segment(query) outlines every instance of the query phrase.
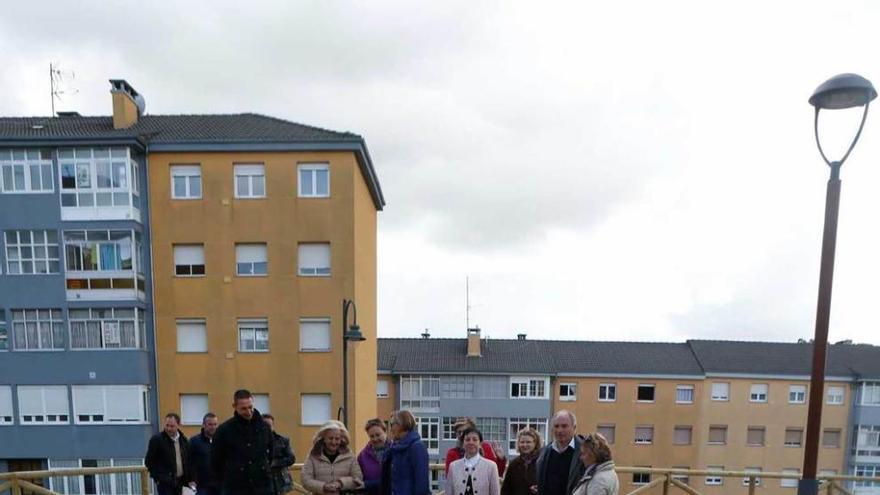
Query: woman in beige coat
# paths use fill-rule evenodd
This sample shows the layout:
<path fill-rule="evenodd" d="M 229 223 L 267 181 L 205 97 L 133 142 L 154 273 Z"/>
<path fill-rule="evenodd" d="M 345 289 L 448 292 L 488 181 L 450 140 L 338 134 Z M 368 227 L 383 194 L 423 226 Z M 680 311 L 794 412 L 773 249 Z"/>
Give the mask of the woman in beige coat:
<path fill-rule="evenodd" d="M 316 434 L 313 440 L 313 447 L 308 458 L 304 462 L 302 470 L 302 483 L 310 492 L 318 494 L 337 493 L 346 493 L 363 487 L 363 479 L 361 470 L 356 458 L 349 447 L 350 441 L 349 433 L 344 425 L 338 421 L 331 420 L 324 424 Z"/>
<path fill-rule="evenodd" d="M 578 435 L 580 442 L 580 458 L 585 467 L 584 474 L 575 487 L 572 495 L 618 495 L 619 489 L 619 480 L 615 471 L 610 449 L 606 439 L 601 434 L 593 432 L 585 436 Z"/>

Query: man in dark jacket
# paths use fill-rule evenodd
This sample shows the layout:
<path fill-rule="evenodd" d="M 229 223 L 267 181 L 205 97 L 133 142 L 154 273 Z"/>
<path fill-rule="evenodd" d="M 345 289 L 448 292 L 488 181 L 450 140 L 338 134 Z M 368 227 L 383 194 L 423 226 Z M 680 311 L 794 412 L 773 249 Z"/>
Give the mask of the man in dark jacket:
<path fill-rule="evenodd" d="M 197 490 L 197 495 L 220 495 L 220 489 L 219 485 L 215 479 L 211 463 L 211 455 L 213 438 L 218 427 L 218 423 L 217 416 L 210 412 L 204 415 L 200 434 L 190 439 L 189 444 L 190 455 L 193 480 L 196 484 Z"/>
<path fill-rule="evenodd" d="M 262 417 L 272 432 L 273 438 L 273 448 L 271 464 L 275 494 L 282 495 L 293 490 L 293 481 L 288 468 L 295 463 L 295 456 L 290 445 L 290 440 L 276 432 L 274 428 L 274 417 L 270 414 L 263 414 Z"/>
<path fill-rule="evenodd" d="M 537 472 L 538 492 L 542 495 L 570 495 L 584 472 L 584 467 L 579 457 L 580 441 L 575 437 L 576 427 L 576 417 L 570 411 L 560 410 L 553 417 L 551 423 L 552 433 L 554 440 L 544 447 L 539 454 L 536 467 Z"/>
<path fill-rule="evenodd" d="M 222 488 L 224 494 L 233 495 L 273 495 L 273 483 L 270 469 L 273 444 L 273 437 L 270 429 L 264 422 L 260 413 L 254 409 L 253 396 L 248 390 L 237 390 L 234 395 L 234 416 L 220 425 L 214 437 L 212 451 L 212 466 L 215 478 Z"/>
<path fill-rule="evenodd" d="M 180 417 L 175 413 L 168 413 L 165 418 L 163 431 L 155 435 L 150 439 L 145 457 L 145 464 L 151 476 L 156 483 L 158 495 L 179 495 L 184 485 L 194 486 L 191 477 L 190 460 L 187 438 L 179 431 Z"/>

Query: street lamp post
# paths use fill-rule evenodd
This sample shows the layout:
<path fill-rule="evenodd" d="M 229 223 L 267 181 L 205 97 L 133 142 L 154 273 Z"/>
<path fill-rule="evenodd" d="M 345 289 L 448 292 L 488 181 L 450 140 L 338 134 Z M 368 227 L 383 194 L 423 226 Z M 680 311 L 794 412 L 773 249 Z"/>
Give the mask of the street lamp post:
<path fill-rule="evenodd" d="M 349 414 L 348 403 L 349 396 L 348 389 L 348 345 L 349 341 L 358 342 L 366 340 L 357 323 L 357 308 L 353 300 L 349 299 L 343 299 L 342 320 L 343 342 L 343 422 L 348 428 L 348 412 Z M 354 321 L 352 325 L 348 327 L 348 314 L 349 308 L 353 309 L 354 317 Z"/>
<path fill-rule="evenodd" d="M 819 483 L 816 479 L 818 450 L 821 428 L 821 421 L 828 333 L 840 194 L 840 169 L 858 140 L 864 125 L 870 102 L 878 95 L 869 80 L 855 74 L 840 74 L 820 85 L 809 99 L 809 103 L 815 107 L 814 129 L 817 146 L 822 157 L 831 170 L 827 187 L 818 297 L 816 317 L 807 427 L 804 455 L 803 474 L 798 486 L 798 495 L 817 495 Z M 818 122 L 820 109 L 833 110 L 850 108 L 864 106 L 860 127 L 848 149 L 841 159 L 832 162 L 828 159 L 819 139 Z"/>

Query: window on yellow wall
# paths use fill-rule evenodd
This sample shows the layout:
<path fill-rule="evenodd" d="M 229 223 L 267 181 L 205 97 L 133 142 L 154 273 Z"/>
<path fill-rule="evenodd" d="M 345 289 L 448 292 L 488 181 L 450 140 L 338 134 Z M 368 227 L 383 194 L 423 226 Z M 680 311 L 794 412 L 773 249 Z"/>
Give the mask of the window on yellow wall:
<path fill-rule="evenodd" d="M 561 401 L 576 401 L 577 397 L 576 391 L 578 386 L 574 383 L 561 383 L 559 390 L 559 396 Z"/>
<path fill-rule="evenodd" d="M 330 177 L 328 164 L 298 164 L 299 197 L 306 198 L 325 198 L 330 196 Z"/>
<path fill-rule="evenodd" d="M 377 380 L 377 398 L 389 398 L 389 384 L 388 380 Z"/>

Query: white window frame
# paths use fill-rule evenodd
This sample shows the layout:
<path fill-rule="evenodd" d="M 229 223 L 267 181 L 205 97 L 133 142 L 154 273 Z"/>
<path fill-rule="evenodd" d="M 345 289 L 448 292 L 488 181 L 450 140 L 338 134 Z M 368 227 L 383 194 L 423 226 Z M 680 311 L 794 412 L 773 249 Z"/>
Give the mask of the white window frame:
<path fill-rule="evenodd" d="M 730 401 L 730 382 L 711 382 L 711 401 Z M 723 389 L 723 395 L 721 394 Z"/>
<path fill-rule="evenodd" d="M 175 322 L 177 337 L 177 353 L 208 353 L 208 348 L 207 325 L 205 319 L 191 318 L 193 319 L 177 319 Z M 203 345 L 196 349 L 187 348 L 182 350 L 180 345 L 181 341 L 181 329 L 188 326 L 198 328 L 202 333 Z"/>
<path fill-rule="evenodd" d="M 19 409 L 19 425 L 25 426 L 38 425 L 66 425 L 70 424 L 70 402 L 68 394 L 68 389 L 66 385 L 23 386 L 19 385 L 17 390 Z M 26 411 L 22 405 L 23 403 L 21 396 L 23 391 L 40 391 L 41 407 L 41 411 Z M 47 405 L 47 392 L 53 392 L 63 394 L 65 412 L 58 411 L 49 411 Z M 49 416 L 54 416 L 58 419 L 50 420 Z M 25 419 L 29 417 L 43 419 Z"/>
<path fill-rule="evenodd" d="M 183 243 L 172 245 L 173 276 L 183 278 L 194 278 L 206 276 L 206 265 L 204 244 L 188 244 Z M 193 263 L 185 264 L 186 263 L 177 264 L 178 250 L 180 248 L 180 257 L 193 258 Z M 197 248 L 201 249 L 201 263 L 197 263 L 199 257 L 195 249 Z M 182 267 L 187 268 L 186 273 L 180 271 L 177 267 Z M 201 273 L 196 273 L 199 266 Z M 184 250 L 194 250 L 191 252 L 184 252 Z"/>
<path fill-rule="evenodd" d="M 676 385 L 676 404 L 693 404 L 695 400 L 695 385 Z M 690 392 L 690 400 L 682 400 L 680 396 L 680 392 Z"/>
<path fill-rule="evenodd" d="M 0 385 L 0 426 L 14 425 L 14 412 L 12 394 L 12 387 L 9 385 Z"/>
<path fill-rule="evenodd" d="M 310 393 L 308 394 L 301 394 L 301 407 L 300 424 L 304 426 L 319 426 L 325 423 L 327 420 L 332 419 L 332 399 L 331 394 Z M 310 406 L 319 405 L 323 407 L 326 401 L 326 418 L 322 413 L 320 418 L 308 419 L 316 415 L 313 414 L 306 415 L 306 408 Z M 318 400 L 322 404 L 316 404 Z"/>
<path fill-rule="evenodd" d="M 416 429 L 419 433 L 422 441 L 425 445 L 429 454 L 439 454 L 440 430 L 440 417 L 434 416 L 415 416 L 416 424 Z"/>
<path fill-rule="evenodd" d="M 439 375 L 406 375 L 400 377 L 400 407 L 415 412 L 432 412 L 439 413 L 440 409 L 441 387 L 441 381 Z M 429 391 L 436 388 L 437 395 L 422 393 L 427 388 Z"/>
<path fill-rule="evenodd" d="M 332 342 L 331 319 L 327 317 L 318 317 L 316 318 L 299 318 L 300 340 L 300 352 L 319 353 L 332 352 Z M 310 339 L 306 338 L 306 333 L 316 328 L 319 323 L 321 325 L 321 329 L 325 331 L 324 338 L 326 345 L 319 346 L 305 345 Z"/>
<path fill-rule="evenodd" d="M 174 164 L 170 166 L 171 191 L 171 199 L 176 200 L 199 200 L 203 198 L 203 184 L 200 164 Z M 184 195 L 178 197 L 176 188 L 175 179 L 182 179 L 185 190 Z M 198 184 L 198 194 L 193 193 L 193 184 Z"/>
<path fill-rule="evenodd" d="M 377 379 L 377 390 L 376 394 L 377 398 L 383 399 L 385 398 L 389 398 L 390 382 L 386 379 Z"/>
<path fill-rule="evenodd" d="M 453 417 L 446 416 L 442 417 L 441 424 L 441 440 L 448 441 L 457 441 L 457 438 L 455 429 L 455 425 L 457 418 Z"/>
<path fill-rule="evenodd" d="M 125 209 L 130 208 L 139 209 L 135 197 L 139 195 L 138 186 L 138 164 L 131 156 L 129 148 L 89 148 L 61 149 L 58 153 L 58 178 L 61 194 L 61 210 L 70 209 L 93 210 L 100 209 Z M 110 168 L 110 187 L 98 185 L 98 169 L 105 166 Z M 73 188 L 64 187 L 64 176 L 66 167 L 73 167 L 75 184 Z M 120 170 L 118 165 L 123 165 L 124 175 L 120 183 L 125 182 L 124 186 L 114 186 L 114 172 Z M 111 200 L 110 205 L 98 205 L 98 195 L 108 195 Z M 88 185 L 81 185 L 81 173 L 84 169 L 88 171 Z M 75 197 L 75 205 L 64 205 L 65 197 Z M 122 204 L 117 204 L 117 200 L 124 194 L 128 203 Z M 91 204 L 81 204 L 83 197 L 91 197 Z M 106 156 L 97 156 L 98 152 L 103 155 L 106 151 Z"/>
<path fill-rule="evenodd" d="M 542 399 L 549 399 L 550 379 L 545 377 L 511 376 L 509 383 L 509 398 L 514 399 L 523 399 L 527 400 Z M 514 390 L 517 390 L 518 394 L 514 395 Z"/>
<path fill-rule="evenodd" d="M 144 311 L 136 307 L 114 308 L 96 308 L 69 308 L 68 313 L 68 319 L 69 337 L 71 350 L 108 350 L 112 351 L 123 350 L 139 350 L 146 349 Z M 88 341 L 88 334 L 94 324 L 98 326 L 100 346 L 96 347 L 82 346 L 78 345 L 81 340 Z M 133 332 L 134 346 L 123 346 L 123 324 L 129 324 Z M 84 335 L 78 338 L 73 334 L 78 331 L 82 331 Z M 81 312 L 88 313 L 88 317 L 80 317 Z M 126 315 L 123 311 L 131 311 L 131 316 Z"/>
<path fill-rule="evenodd" d="M 270 348 L 269 339 L 269 330 L 268 319 L 264 318 L 242 318 L 237 320 L 238 351 L 242 353 L 268 353 Z M 243 342 L 252 342 L 253 346 L 249 349 L 242 345 Z M 260 334 L 264 334 L 265 338 L 260 338 Z"/>
<path fill-rule="evenodd" d="M 560 383 L 560 388 L 559 395 L 560 401 L 568 402 L 577 401 L 577 383 L 569 382 Z"/>
<path fill-rule="evenodd" d="M 826 400 L 826 404 L 831 405 L 843 405 L 845 401 L 845 388 L 841 386 L 829 386 L 827 390 Z"/>
<path fill-rule="evenodd" d="M 139 494 L 140 480 L 141 473 L 137 472 L 128 473 L 95 475 L 88 476 L 93 478 L 98 493 L 121 495 L 132 495 Z M 90 467 L 139 467 L 144 465 L 143 459 L 103 459 L 47 459 L 49 469 L 56 469 Z M 85 476 L 58 476 L 48 478 L 52 492 L 71 494 L 85 494 Z M 102 491 L 105 487 L 109 487 L 109 491 Z"/>
<path fill-rule="evenodd" d="M 749 401 L 753 403 L 767 403 L 769 396 L 769 384 L 765 383 L 754 383 L 750 385 L 750 392 Z M 761 391 L 763 386 L 763 392 Z"/>
<path fill-rule="evenodd" d="M 8 230 L 4 232 L 5 244 L 6 274 L 26 276 L 31 275 L 51 275 L 60 273 L 61 256 L 59 240 L 57 230 Z M 30 272 L 25 272 L 24 267 L 26 263 L 30 263 Z M 21 240 L 26 235 L 29 241 Z M 36 271 L 39 265 L 43 271 Z M 43 255 L 38 255 L 37 251 L 42 251 Z M 29 256 L 24 255 L 29 252 Z"/>
<path fill-rule="evenodd" d="M 50 194 L 54 192 L 54 173 L 51 152 L 43 150 L 32 149 L 0 150 L 0 194 Z M 20 169 L 22 173 L 22 181 L 20 190 L 15 183 L 15 169 Z M 39 184 L 35 188 L 34 179 L 34 168 L 36 168 Z M 44 187 L 45 180 L 49 180 L 49 188 Z"/>
<path fill-rule="evenodd" d="M 4 309 L 0 309 L 0 352 L 9 351 L 11 347 L 9 336 L 8 327 L 6 321 L 6 314 Z"/>
<path fill-rule="evenodd" d="M 11 310 L 12 316 L 12 330 L 13 350 L 21 352 L 65 351 L 66 347 L 66 339 L 63 316 L 60 309 L 55 308 L 21 309 L 15 308 Z M 31 325 L 36 325 L 37 346 L 31 346 L 31 340 L 28 329 Z M 50 342 L 44 342 L 47 336 Z M 24 346 L 19 345 L 23 340 Z"/>
<path fill-rule="evenodd" d="M 617 394 L 616 393 L 616 383 L 600 383 L 598 390 L 598 402 L 615 402 Z M 603 398 L 603 390 L 605 393 L 605 398 Z"/>
<path fill-rule="evenodd" d="M 202 425 L 204 414 L 210 411 L 210 402 L 209 395 L 205 393 L 181 393 L 179 396 L 181 422 L 182 425 Z M 189 409 L 193 407 L 200 407 L 200 411 L 193 411 Z"/>
<path fill-rule="evenodd" d="M 475 420 L 477 427 L 483 435 L 484 440 L 493 445 L 497 443 L 500 447 L 507 439 L 508 418 L 504 417 L 477 417 Z"/>
<path fill-rule="evenodd" d="M 331 189 L 329 164 L 323 163 L 303 163 L 298 165 L 298 170 L 297 174 L 298 180 L 298 197 L 303 198 L 329 198 Z M 321 194 L 317 192 L 318 178 L 320 171 L 326 173 L 326 177 L 327 189 L 326 194 Z M 302 174 L 307 171 L 311 171 L 311 193 L 304 192 L 304 188 L 305 182 Z"/>
<path fill-rule="evenodd" d="M 240 277 L 264 277 L 268 276 L 268 248 L 266 243 L 237 243 L 235 246 L 236 260 L 236 275 Z M 262 254 L 262 260 L 260 260 L 260 254 Z M 248 261 L 242 261 L 243 258 Z M 258 252 L 262 249 L 262 253 Z"/>
<path fill-rule="evenodd" d="M 267 197 L 266 191 L 265 164 L 259 163 L 238 163 L 234 165 L 234 197 L 237 199 L 262 199 Z M 257 183 L 262 183 L 262 195 L 255 192 Z M 239 189 L 240 180 L 246 185 L 246 191 L 242 193 Z"/>
<path fill-rule="evenodd" d="M 876 407 L 880 407 L 880 382 L 863 382 L 859 401 L 861 406 Z"/>
<path fill-rule="evenodd" d="M 149 396 L 148 388 L 143 385 L 73 385 L 71 390 L 73 401 L 73 414 L 74 424 L 81 425 L 92 425 L 149 424 Z M 127 402 L 111 396 L 115 392 L 123 392 L 136 393 L 139 417 L 112 417 L 110 410 L 113 403 Z M 101 403 L 90 401 L 86 404 L 82 404 L 79 394 L 91 392 L 101 394 Z M 82 414 L 91 412 L 100 414 Z M 87 410 L 80 410 L 83 406 Z M 92 411 L 87 408 L 94 408 Z"/>
<path fill-rule="evenodd" d="M 641 383 L 637 385 L 636 392 L 636 403 L 652 403 L 656 401 L 656 397 L 657 389 L 656 384 L 650 383 Z M 647 399 L 639 399 L 639 390 L 644 387 L 649 388 L 653 391 L 653 398 L 649 400 Z"/>
<path fill-rule="evenodd" d="M 718 475 L 707 475 L 704 480 L 704 484 L 708 486 L 719 486 L 723 485 L 724 476 Z M 724 471 L 724 466 L 707 466 L 706 471 Z"/>
<path fill-rule="evenodd" d="M 857 457 L 869 456 L 867 457 L 880 457 L 880 425 L 861 424 L 854 426 L 855 438 L 854 455 Z"/>
<path fill-rule="evenodd" d="M 299 277 L 330 277 L 332 274 L 332 249 L 329 242 L 308 242 L 308 243 L 298 243 L 297 264 L 297 272 Z M 303 258 L 306 258 L 304 250 L 315 249 L 310 246 L 322 246 L 322 256 L 323 254 L 323 246 L 326 246 L 327 266 L 304 266 Z"/>
<path fill-rule="evenodd" d="M 632 484 L 636 486 L 642 486 L 646 485 L 650 483 L 652 477 L 650 472 L 632 472 Z M 650 466 L 638 466 L 636 467 L 646 468 L 650 469 Z"/>
<path fill-rule="evenodd" d="M 654 436 L 654 425 L 638 425 L 634 427 L 633 445 L 652 445 Z M 640 438 L 640 430 L 643 432 L 647 431 L 650 432 L 650 438 Z"/>
<path fill-rule="evenodd" d="M 807 395 L 807 386 L 802 384 L 789 385 L 789 389 L 788 404 L 805 404 Z"/>
<path fill-rule="evenodd" d="M 537 417 L 512 417 L 508 419 L 508 451 L 509 455 L 517 455 L 517 436 L 520 431 L 525 428 L 531 428 L 535 430 L 540 434 L 541 438 L 548 438 L 547 434 L 548 422 L 547 418 Z"/>

